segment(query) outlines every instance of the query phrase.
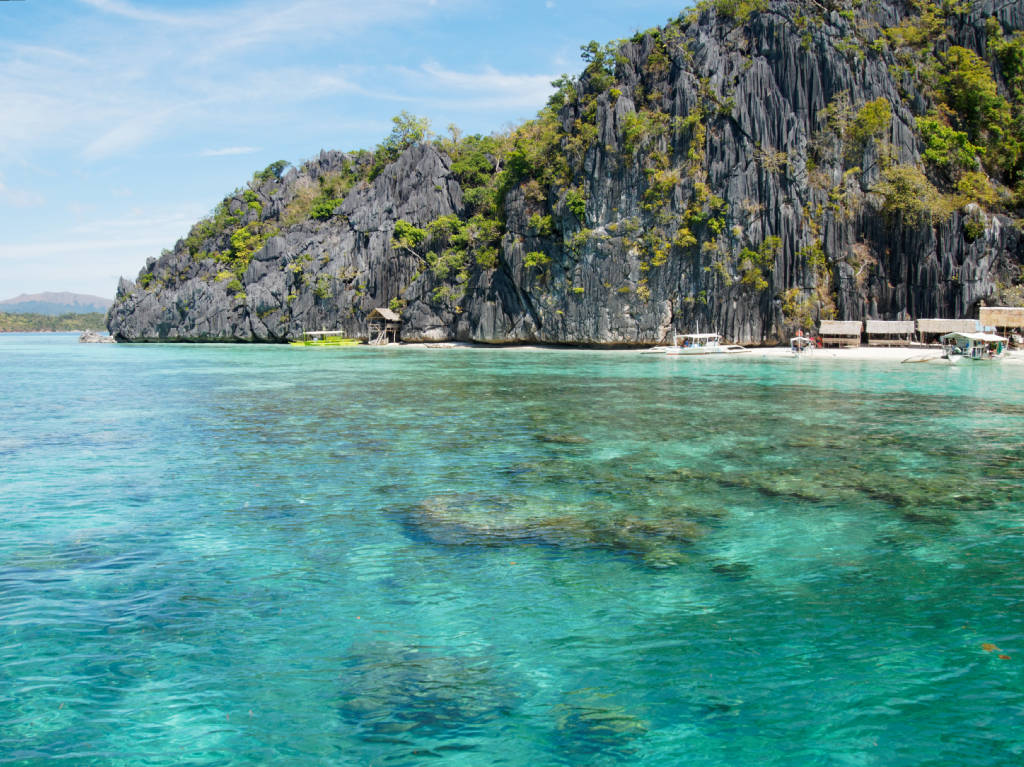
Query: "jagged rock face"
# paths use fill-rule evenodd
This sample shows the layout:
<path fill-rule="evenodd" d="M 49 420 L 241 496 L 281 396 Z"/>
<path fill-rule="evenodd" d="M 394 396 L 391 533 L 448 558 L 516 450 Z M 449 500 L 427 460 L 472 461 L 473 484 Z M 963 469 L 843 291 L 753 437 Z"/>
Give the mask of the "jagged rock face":
<path fill-rule="evenodd" d="M 400 298 L 404 340 L 647 345 L 699 326 L 742 343 L 772 342 L 789 332 L 782 297 L 788 290 L 813 299 L 826 278 L 838 319 L 966 316 L 995 291 L 1001 270 L 1024 260 L 1022 233 L 1011 219 L 967 208 L 934 225 L 883 214 L 875 186 L 882 170 L 881 142 L 867 142 L 844 167 L 809 161 L 828 126 L 824 111 L 844 93 L 853 107 L 884 98 L 893 112 L 883 139 L 890 164 L 918 165 L 921 148 L 914 117 L 927 107 L 892 74 L 892 56 L 842 47 L 856 24 L 869 39 L 907 15 L 906 3 L 879 1 L 853 18 L 831 10 L 809 28 L 797 22 L 807 3 L 777 2 L 739 26 L 707 9 L 666 48 L 667 58 L 656 61 L 657 38 L 641 35 L 620 49 L 613 90 L 598 95 L 592 118 L 595 136 L 583 153 L 575 180 L 587 200 L 582 218 L 573 213 L 562 192 L 553 189 L 541 204 L 516 185 L 503 196 L 504 233 L 495 268 L 473 267 L 455 297 L 438 298 L 439 281 L 417 253 L 393 243 L 396 220 L 422 227 L 444 215 L 466 216 L 466 206 L 449 158 L 432 144 L 414 145 L 370 183 L 357 183 L 328 221 L 308 220 L 285 227 L 254 254 L 234 292 L 213 260 L 197 260 L 182 243 L 159 259 L 150 261 L 137 282 L 122 280 L 109 319 L 110 333 L 120 340 L 283 341 L 320 326 L 366 337 L 365 315 Z M 720 231 L 694 230 L 697 245 L 673 245 L 665 258 L 653 259 L 640 244 L 646 234 L 685 219 L 703 189 L 724 203 Z M 350 155 L 324 153 L 315 161 L 256 188 L 264 215 L 280 217 L 304 187 L 351 161 Z M 987 18 L 995 14 L 1007 30 L 1024 29 L 1024 3 L 976 2 L 956 27 L 955 43 L 984 51 Z M 744 278 L 743 253 L 775 238 L 779 244 L 764 272 L 765 286 Z M 639 113 L 664 114 L 671 128 L 639 150 L 629 133 Z M 644 163 L 644 152 L 658 152 L 678 179 L 652 203 L 656 177 Z M 539 235 L 529 227 L 531 214 L 551 214 L 557 233 Z M 586 105 L 579 100 L 563 107 L 559 117 L 567 128 L 583 117 Z M 526 263 L 528 253 L 545 253 L 551 261 L 542 270 Z M 815 247 L 827 263 L 827 278 L 810 263 Z M 675 128 L 699 114 L 698 128 Z M 231 203 L 249 219 L 241 196 Z"/>

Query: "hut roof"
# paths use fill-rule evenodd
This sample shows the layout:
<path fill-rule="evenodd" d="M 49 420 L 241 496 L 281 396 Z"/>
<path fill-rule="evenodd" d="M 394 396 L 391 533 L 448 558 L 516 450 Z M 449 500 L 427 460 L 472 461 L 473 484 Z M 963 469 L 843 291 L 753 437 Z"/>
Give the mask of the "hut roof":
<path fill-rule="evenodd" d="M 971 319 L 946 319 L 934 318 L 932 319 L 921 319 L 917 320 L 917 327 L 919 332 L 927 333 L 942 334 L 956 332 L 966 333 L 978 331 L 978 321 Z"/>
<path fill-rule="evenodd" d="M 379 317 L 387 321 L 397 322 L 401 322 L 399 315 L 390 309 L 388 308 L 379 307 L 372 310 L 367 317 L 367 319 L 372 319 L 376 317 Z"/>
<path fill-rule="evenodd" d="M 1024 328 L 1024 307 L 981 307 L 979 311 L 979 320 L 983 326 L 991 326 Z"/>
<path fill-rule="evenodd" d="M 868 320 L 866 323 L 866 330 L 869 335 L 876 334 L 903 335 L 913 334 L 915 330 L 915 324 L 913 320 L 897 321 Z"/>
<path fill-rule="evenodd" d="M 822 336 L 828 335 L 849 336 L 860 335 L 863 323 L 860 321 L 847 321 L 823 320 L 820 325 L 819 332 Z"/>

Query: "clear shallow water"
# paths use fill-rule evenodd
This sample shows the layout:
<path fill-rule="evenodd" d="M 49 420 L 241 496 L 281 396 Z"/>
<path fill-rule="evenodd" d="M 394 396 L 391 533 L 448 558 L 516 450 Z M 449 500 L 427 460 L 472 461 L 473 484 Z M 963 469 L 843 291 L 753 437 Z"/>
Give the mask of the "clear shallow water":
<path fill-rule="evenodd" d="M 940 367 L 830 361 L 682 360 L 620 352 L 508 350 L 328 350 L 219 346 L 79 346 L 74 336 L 0 336 L 0 764 L 106 765 L 192 764 L 471 765 L 1011 765 L 1024 759 L 1024 366 Z"/>

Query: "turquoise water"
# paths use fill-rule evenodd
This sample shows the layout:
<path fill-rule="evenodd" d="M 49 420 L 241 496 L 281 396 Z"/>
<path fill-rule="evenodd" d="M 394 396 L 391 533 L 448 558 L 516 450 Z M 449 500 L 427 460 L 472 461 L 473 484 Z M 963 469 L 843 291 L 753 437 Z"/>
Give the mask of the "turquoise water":
<path fill-rule="evenodd" d="M 99 765 L 1017 765 L 1024 759 L 1024 365 L 946 367 L 833 361 L 685 360 L 623 352 L 540 350 L 308 350 L 283 347 L 78 345 L 75 336 L 6 335 L 0 346 L 0 763 Z"/>

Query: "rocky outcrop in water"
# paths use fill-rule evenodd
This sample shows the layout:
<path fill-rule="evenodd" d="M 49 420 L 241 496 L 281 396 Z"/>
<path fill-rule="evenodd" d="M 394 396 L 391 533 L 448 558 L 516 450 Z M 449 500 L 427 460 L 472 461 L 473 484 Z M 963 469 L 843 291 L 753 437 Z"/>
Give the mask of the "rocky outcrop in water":
<path fill-rule="evenodd" d="M 163 256 L 149 261 L 136 280 L 122 280 L 108 321 L 112 336 L 127 341 L 286 341 L 306 329 L 326 327 L 366 337 L 366 314 L 381 305 L 401 312 L 404 340 L 649 345 L 700 325 L 743 343 L 768 343 L 828 316 L 842 319 L 967 316 L 1019 279 L 1024 250 L 1012 184 L 1020 165 L 994 163 L 992 138 L 961 113 L 948 81 L 954 51 L 965 50 L 989 67 L 992 85 L 1019 119 L 1019 98 L 1007 46 L 1020 44 L 1024 3 L 982 1 L 925 16 L 916 4 L 880 0 L 851 10 L 828 2 L 736 3 L 709 2 L 689 17 L 611 48 L 590 47 L 582 76 L 564 81 L 539 119 L 490 142 L 414 141 L 381 170 L 378 155 L 327 152 L 288 173 L 263 172 Z M 930 116 L 979 151 L 959 165 L 935 155 L 936 134 L 923 135 L 921 119 Z M 919 70 L 935 62 L 938 87 L 926 87 Z M 932 36 L 926 44 L 912 36 L 924 28 Z"/>

